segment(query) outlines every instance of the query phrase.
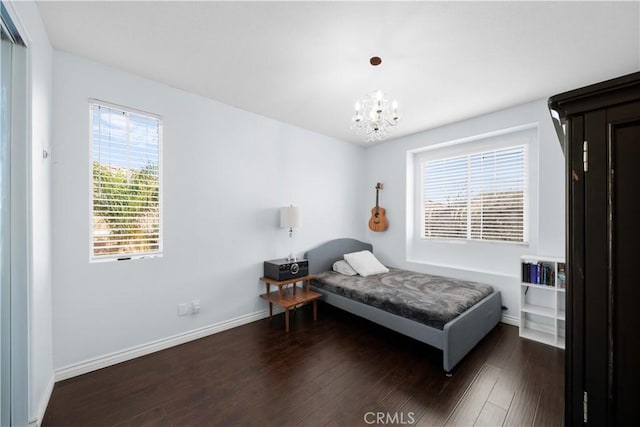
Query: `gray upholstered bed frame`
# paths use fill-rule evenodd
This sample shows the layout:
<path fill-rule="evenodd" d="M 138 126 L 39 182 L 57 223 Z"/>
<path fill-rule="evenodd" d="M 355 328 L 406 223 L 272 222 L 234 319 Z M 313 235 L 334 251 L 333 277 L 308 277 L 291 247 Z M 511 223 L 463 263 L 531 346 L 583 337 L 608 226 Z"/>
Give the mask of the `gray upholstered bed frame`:
<path fill-rule="evenodd" d="M 443 331 L 426 325 L 341 296 L 315 287 L 314 290 L 323 294 L 323 301 L 334 306 L 362 317 L 400 333 L 435 347 L 443 351 L 443 369 L 449 374 L 457 364 L 488 333 L 497 325 L 501 317 L 501 296 L 499 290 L 494 292 L 454 319 L 444 325 Z M 305 257 L 309 262 L 310 273 L 317 273 L 331 270 L 333 262 L 343 259 L 343 254 L 364 250 L 372 250 L 372 245 L 352 239 L 337 239 L 325 243 L 307 252 Z"/>

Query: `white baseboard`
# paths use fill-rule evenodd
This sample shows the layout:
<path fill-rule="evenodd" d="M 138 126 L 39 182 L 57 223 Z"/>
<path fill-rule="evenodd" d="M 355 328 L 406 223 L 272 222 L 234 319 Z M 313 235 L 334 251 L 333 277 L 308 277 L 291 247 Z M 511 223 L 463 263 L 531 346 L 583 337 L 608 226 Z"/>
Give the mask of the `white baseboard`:
<path fill-rule="evenodd" d="M 54 371 L 54 377 L 47 388 L 46 397 L 39 405 L 37 417 L 39 426 L 47 406 L 55 382 L 64 380 L 152 353 L 217 333 L 269 317 L 268 309 L 266 309 L 196 329 L 144 344 L 65 366 Z M 501 322 L 510 325 L 519 326 L 519 318 L 514 316 L 502 315 Z M 278 307 L 274 307 L 273 314 L 280 314 L 283 310 Z"/>
<path fill-rule="evenodd" d="M 36 412 L 28 422 L 30 426 L 40 427 L 43 421 L 45 413 L 53 391 L 55 380 L 55 374 L 52 374 L 48 383 L 40 400 L 37 405 Z"/>
<path fill-rule="evenodd" d="M 266 309 L 189 331 L 126 349 L 76 363 L 61 368 L 55 369 L 55 382 L 67 379 L 110 366 L 168 348 L 201 338 L 220 332 L 269 317 L 269 310 Z M 273 314 L 277 314 L 282 311 L 278 307 L 274 307 Z"/>
<path fill-rule="evenodd" d="M 518 316 L 502 315 L 501 322 L 510 325 L 514 326 L 519 327 L 520 324 Z"/>

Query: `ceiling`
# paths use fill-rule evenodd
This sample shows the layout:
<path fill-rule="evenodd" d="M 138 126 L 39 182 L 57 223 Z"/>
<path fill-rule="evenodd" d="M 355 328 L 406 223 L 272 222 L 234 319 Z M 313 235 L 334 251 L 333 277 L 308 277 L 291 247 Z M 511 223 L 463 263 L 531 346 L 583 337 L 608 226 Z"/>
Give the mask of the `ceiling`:
<path fill-rule="evenodd" d="M 379 87 L 398 101 L 402 120 L 394 136 L 402 136 L 537 99 L 546 98 L 557 93 L 640 70 L 639 2 L 371 2 L 41 2 L 37 3 L 53 47 L 246 110 L 347 141 L 360 142 L 349 128 L 355 99 Z M 375 54 L 383 58 L 382 66 L 373 68 L 367 60 Z"/>

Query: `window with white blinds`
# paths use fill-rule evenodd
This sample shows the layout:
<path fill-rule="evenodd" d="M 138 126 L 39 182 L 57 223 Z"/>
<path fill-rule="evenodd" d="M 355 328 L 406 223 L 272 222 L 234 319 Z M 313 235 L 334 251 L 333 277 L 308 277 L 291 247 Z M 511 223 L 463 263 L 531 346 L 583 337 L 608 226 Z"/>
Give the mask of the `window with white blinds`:
<path fill-rule="evenodd" d="M 526 238 L 525 219 L 527 200 L 527 145 L 519 145 L 422 162 L 422 184 L 423 238 L 460 239 L 490 241 L 500 241 L 524 243 Z"/>
<path fill-rule="evenodd" d="M 160 117 L 96 101 L 90 101 L 91 121 L 92 167 L 92 202 L 91 253 L 92 259 L 127 259 L 159 254 L 162 248 L 161 219 L 160 169 L 162 124 Z"/>

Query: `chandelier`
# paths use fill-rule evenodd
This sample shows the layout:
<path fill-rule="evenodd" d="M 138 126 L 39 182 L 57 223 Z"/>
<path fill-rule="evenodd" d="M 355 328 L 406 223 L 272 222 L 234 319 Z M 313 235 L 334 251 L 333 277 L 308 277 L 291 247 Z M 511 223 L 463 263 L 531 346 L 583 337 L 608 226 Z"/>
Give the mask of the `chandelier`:
<path fill-rule="evenodd" d="M 378 90 L 364 96 L 355 103 L 355 113 L 352 119 L 351 127 L 358 135 L 363 136 L 366 142 L 379 141 L 387 138 L 392 131 L 397 125 L 400 118 L 398 114 L 398 104 L 396 100 L 390 101 L 387 99 L 382 91 Z"/>

